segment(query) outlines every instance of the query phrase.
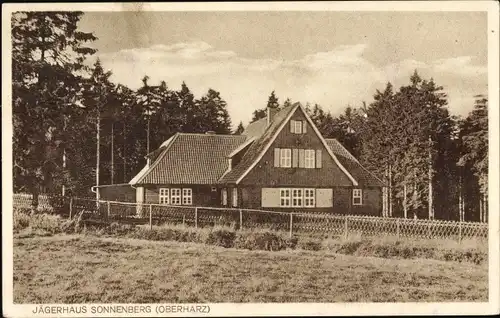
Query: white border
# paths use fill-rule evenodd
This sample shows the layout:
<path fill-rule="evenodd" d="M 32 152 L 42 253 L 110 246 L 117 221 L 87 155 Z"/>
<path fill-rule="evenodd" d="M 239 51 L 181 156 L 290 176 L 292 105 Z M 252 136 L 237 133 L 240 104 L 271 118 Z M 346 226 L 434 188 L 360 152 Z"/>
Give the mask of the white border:
<path fill-rule="evenodd" d="M 498 212 L 499 202 L 498 194 L 499 184 L 498 172 L 499 152 L 499 72 L 499 4 L 494 1 L 456 1 L 374 2 L 350 2 L 310 2 L 278 3 L 274 2 L 246 3 L 149 3 L 145 4 L 77 3 L 33 3 L 3 4 L 2 21 L 2 83 L 2 207 L 2 211 L 12 211 L 12 127 L 10 75 L 11 71 L 10 14 L 17 10 L 67 10 L 96 11 L 216 11 L 377 11 L 418 11 L 422 12 L 445 11 L 453 12 L 468 11 L 488 11 L 488 61 L 489 135 L 489 221 L 490 227 L 489 252 L 489 301 L 482 303 L 343 303 L 327 304 L 323 303 L 249 304 L 211 304 L 211 314 L 197 314 L 201 316 L 232 316 L 251 315 L 255 316 L 314 315 L 380 315 L 397 314 L 401 315 L 430 314 L 464 315 L 477 314 L 494 314 L 500 312 L 499 301 L 499 216 Z M 13 263 L 12 254 L 12 219 L 10 213 L 2 213 L 3 245 L 3 315 L 10 317 L 31 317 L 35 305 L 13 305 L 12 284 Z M 176 313 L 168 316 L 195 316 L 188 313 Z M 134 316 L 159 316 L 154 312 L 148 315 L 135 314 Z M 102 315 L 87 314 L 81 316 L 97 317 Z M 74 314 L 57 315 L 64 317 L 78 316 Z M 109 316 L 123 316 L 123 313 Z M 77 304 L 71 307 L 81 306 Z"/>

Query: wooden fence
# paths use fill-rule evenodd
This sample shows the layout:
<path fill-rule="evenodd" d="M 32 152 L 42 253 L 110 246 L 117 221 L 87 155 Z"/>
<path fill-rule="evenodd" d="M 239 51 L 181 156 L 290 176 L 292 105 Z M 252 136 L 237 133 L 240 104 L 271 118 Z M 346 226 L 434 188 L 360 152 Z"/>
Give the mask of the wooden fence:
<path fill-rule="evenodd" d="M 94 221 L 128 223 L 156 225 L 165 224 L 180 224 L 196 227 L 228 226 L 238 229 L 267 229 L 279 231 L 287 231 L 291 237 L 295 234 L 313 236 L 347 236 L 351 235 L 372 236 L 390 235 L 402 238 L 421 238 L 434 239 L 441 238 L 461 240 L 469 238 L 487 239 L 488 235 L 488 225 L 484 223 L 464 222 L 433 220 L 420 220 L 397 218 L 346 215 L 302 213 L 294 213 L 248 209 L 161 205 L 157 204 L 141 204 L 125 202 L 103 201 L 98 202 L 94 199 L 74 198 L 53 198 L 47 197 L 40 200 L 39 210 L 64 215 L 70 218 L 81 214 L 85 219 Z M 14 206 L 18 208 L 29 208 L 31 204 L 29 197 L 15 195 L 14 200 Z"/>

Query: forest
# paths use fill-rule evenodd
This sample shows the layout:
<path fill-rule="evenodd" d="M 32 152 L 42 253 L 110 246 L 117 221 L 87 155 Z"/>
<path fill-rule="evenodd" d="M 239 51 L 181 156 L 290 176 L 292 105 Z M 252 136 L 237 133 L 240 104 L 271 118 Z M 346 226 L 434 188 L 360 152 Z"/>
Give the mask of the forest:
<path fill-rule="evenodd" d="M 110 80 L 112 73 L 98 60 L 89 66 L 88 59 L 98 52 L 90 46 L 98 35 L 80 31 L 77 26 L 83 12 L 17 12 L 12 15 L 12 108 L 13 134 L 13 170 L 14 192 L 32 193 L 36 198 L 40 193 L 80 196 L 92 196 L 91 187 L 95 185 L 127 183 L 145 164 L 145 156 L 176 132 L 203 133 L 210 130 L 220 134 L 241 134 L 248 123 L 232 123 L 223 95 L 215 89 L 209 89 L 204 96 L 194 96 L 186 82 L 178 88 L 169 87 L 167 82 L 151 83 L 146 73 L 142 80 L 142 87 L 134 90 Z M 477 92 L 472 111 L 464 118 L 450 114 L 445 89 L 431 78 L 422 78 L 415 70 L 405 86 L 397 88 L 390 83 L 373 93 L 373 101 L 359 101 L 359 107 L 348 106 L 339 114 L 333 114 L 319 105 L 300 100 L 324 137 L 337 139 L 369 170 L 387 182 L 388 216 L 486 222 L 488 196 L 488 99 L 484 92 Z M 294 102 L 270 88 L 268 103 L 255 110 L 252 121 L 264 117 L 266 107 L 281 108 Z"/>

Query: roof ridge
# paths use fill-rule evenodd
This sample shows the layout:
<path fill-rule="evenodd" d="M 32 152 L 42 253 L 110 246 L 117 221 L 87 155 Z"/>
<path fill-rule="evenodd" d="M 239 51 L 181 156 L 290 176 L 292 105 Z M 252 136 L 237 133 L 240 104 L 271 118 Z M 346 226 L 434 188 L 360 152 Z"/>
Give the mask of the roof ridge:
<path fill-rule="evenodd" d="M 228 137 L 232 137 L 237 138 L 244 137 L 243 135 L 225 134 L 215 134 L 197 133 L 193 133 L 179 132 L 176 134 L 180 135 L 184 135 L 199 136 L 211 136 Z"/>

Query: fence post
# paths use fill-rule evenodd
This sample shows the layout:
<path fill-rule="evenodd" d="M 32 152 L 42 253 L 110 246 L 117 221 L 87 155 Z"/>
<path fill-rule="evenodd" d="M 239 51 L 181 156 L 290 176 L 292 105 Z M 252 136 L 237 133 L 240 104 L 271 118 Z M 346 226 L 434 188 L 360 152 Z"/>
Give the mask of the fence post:
<path fill-rule="evenodd" d="M 69 219 L 72 219 L 72 213 L 73 201 L 73 197 L 70 198 L 69 209 Z"/>
<path fill-rule="evenodd" d="M 107 211 L 106 220 L 109 220 L 110 214 L 110 203 L 111 202 L 107 201 Z"/>
<path fill-rule="evenodd" d="M 240 230 L 244 229 L 243 228 L 243 216 L 242 209 L 239 209 L 239 216 L 240 226 Z"/>
<path fill-rule="evenodd" d="M 459 225 L 459 243 L 463 242 L 462 241 L 462 223 L 460 220 Z"/>
<path fill-rule="evenodd" d="M 198 209 L 199 208 L 195 207 L 195 228 L 199 227 L 198 226 Z"/>
<path fill-rule="evenodd" d="M 150 204 L 149 207 L 149 218 L 150 230 L 152 230 L 152 204 Z"/>
<path fill-rule="evenodd" d="M 396 235 L 398 239 L 400 236 L 400 222 L 399 218 L 396 218 Z"/>
<path fill-rule="evenodd" d="M 293 228 L 293 212 L 291 212 L 290 215 L 290 222 L 289 237 L 292 238 Z"/>

